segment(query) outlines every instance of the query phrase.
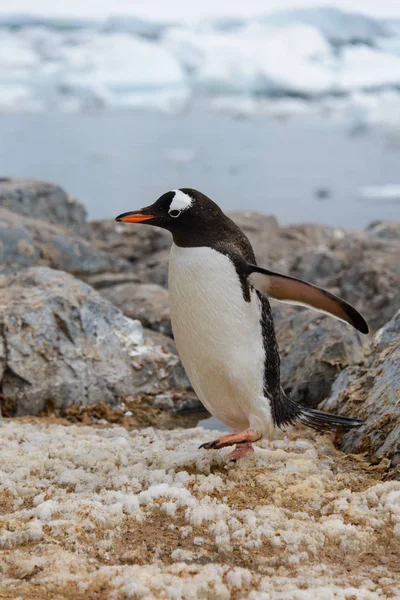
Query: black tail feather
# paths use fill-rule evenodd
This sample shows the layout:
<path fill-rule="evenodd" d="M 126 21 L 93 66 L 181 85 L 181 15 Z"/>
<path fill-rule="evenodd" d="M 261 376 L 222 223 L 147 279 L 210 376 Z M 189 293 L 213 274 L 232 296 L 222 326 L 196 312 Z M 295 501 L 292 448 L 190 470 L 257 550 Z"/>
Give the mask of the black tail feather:
<path fill-rule="evenodd" d="M 279 427 L 283 427 L 286 425 L 293 425 L 300 423 L 316 430 L 339 430 L 344 431 L 361 426 L 363 422 L 361 419 L 328 413 L 302 406 L 286 396 L 283 389 L 280 398 L 272 404 L 272 412 L 275 424 Z"/>
<path fill-rule="evenodd" d="M 303 408 L 298 418 L 301 423 L 316 430 L 348 430 L 353 428 L 360 427 L 363 423 L 362 419 L 342 416 L 311 409 Z"/>

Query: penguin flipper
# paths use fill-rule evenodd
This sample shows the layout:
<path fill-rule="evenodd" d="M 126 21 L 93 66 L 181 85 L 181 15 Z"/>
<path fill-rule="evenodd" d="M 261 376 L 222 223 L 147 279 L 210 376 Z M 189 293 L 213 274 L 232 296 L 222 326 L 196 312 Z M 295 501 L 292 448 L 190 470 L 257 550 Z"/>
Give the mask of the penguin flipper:
<path fill-rule="evenodd" d="M 248 279 L 251 285 L 257 290 L 263 294 L 282 302 L 303 306 L 317 310 L 317 311 L 329 314 L 336 318 L 349 324 L 362 333 L 367 334 L 369 330 L 367 323 L 360 313 L 353 307 L 342 299 L 324 289 L 299 279 L 264 269 L 255 265 L 248 264 Z"/>

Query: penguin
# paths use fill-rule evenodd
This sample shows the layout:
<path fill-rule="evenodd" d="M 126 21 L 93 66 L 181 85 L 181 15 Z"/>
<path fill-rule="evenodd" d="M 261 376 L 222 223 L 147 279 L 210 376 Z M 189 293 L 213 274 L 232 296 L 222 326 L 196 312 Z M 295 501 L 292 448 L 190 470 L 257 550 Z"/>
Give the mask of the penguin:
<path fill-rule="evenodd" d="M 287 396 L 280 385 L 280 358 L 269 299 L 309 307 L 330 315 L 352 326 L 364 334 L 368 334 L 368 325 L 359 312 L 342 299 L 323 289 L 305 281 L 269 270 L 258 266 L 252 246 L 245 234 L 220 208 L 215 202 L 200 192 L 187 187 L 166 192 L 151 206 L 119 215 L 115 220 L 127 223 L 141 223 L 163 228 L 171 232 L 173 240 L 169 259 L 168 288 L 173 334 L 181 360 L 194 390 L 205 407 L 216 418 L 227 425 L 234 432 L 200 445 L 205 449 L 218 449 L 228 446 L 235 446 L 229 457 L 233 462 L 255 451 L 252 444 L 265 436 L 271 437 L 275 429 L 299 423 L 317 430 L 347 430 L 362 425 L 360 419 L 331 414 L 301 406 Z"/>

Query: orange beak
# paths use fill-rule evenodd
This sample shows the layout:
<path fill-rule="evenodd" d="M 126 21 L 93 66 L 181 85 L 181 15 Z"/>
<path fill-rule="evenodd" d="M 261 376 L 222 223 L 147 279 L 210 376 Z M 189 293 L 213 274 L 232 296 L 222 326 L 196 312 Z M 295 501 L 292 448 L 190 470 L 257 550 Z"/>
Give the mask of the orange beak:
<path fill-rule="evenodd" d="M 118 216 L 115 220 L 120 222 L 120 221 L 128 223 L 137 223 L 149 220 L 154 218 L 154 216 L 135 212 L 130 212 L 132 213 L 125 213 Z"/>

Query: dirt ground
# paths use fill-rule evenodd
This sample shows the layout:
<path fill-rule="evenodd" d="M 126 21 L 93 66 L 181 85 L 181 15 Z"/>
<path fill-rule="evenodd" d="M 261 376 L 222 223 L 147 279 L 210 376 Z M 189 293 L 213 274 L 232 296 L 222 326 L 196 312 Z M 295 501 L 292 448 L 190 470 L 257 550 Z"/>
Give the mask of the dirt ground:
<path fill-rule="evenodd" d="M 134 416 L 117 415 L 111 408 L 99 407 L 56 415 L 50 409 L 47 416 L 5 420 L 0 428 L 0 599 L 34 600 L 61 599 L 92 600 L 136 598 L 290 600 L 370 600 L 400 597 L 400 482 L 391 480 L 386 461 L 371 465 L 365 457 L 344 454 L 335 449 L 332 437 L 299 428 L 259 444 L 254 455 L 235 464 L 227 462 L 228 449 L 221 451 L 198 450 L 199 443 L 218 436 L 218 432 L 198 428 L 184 429 L 165 415 L 165 429 L 157 429 L 144 404 L 129 407 Z"/>

